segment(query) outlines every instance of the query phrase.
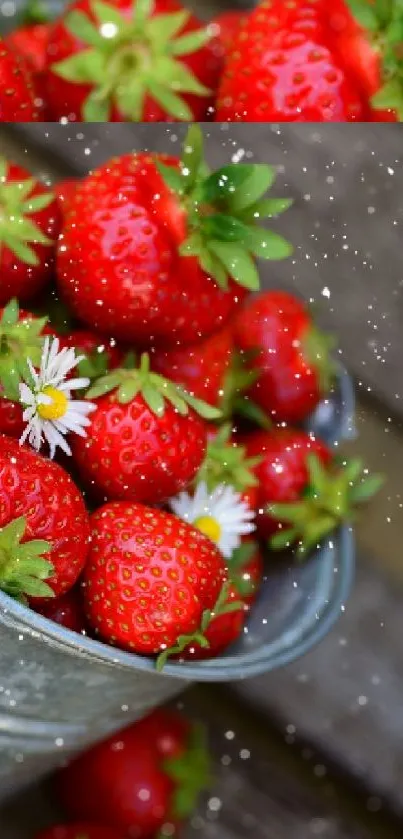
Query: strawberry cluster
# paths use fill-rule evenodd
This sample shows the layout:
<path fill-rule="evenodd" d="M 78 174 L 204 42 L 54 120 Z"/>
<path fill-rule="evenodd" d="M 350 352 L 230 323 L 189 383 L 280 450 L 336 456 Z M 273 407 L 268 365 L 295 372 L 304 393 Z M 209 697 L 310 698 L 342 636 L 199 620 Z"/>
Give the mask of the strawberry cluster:
<path fill-rule="evenodd" d="M 304 302 L 292 295 L 275 289 L 253 296 L 259 285 L 256 258 L 285 259 L 293 248 L 280 234 L 260 223 L 287 210 L 291 200 L 266 196 L 276 173 L 266 164 L 230 164 L 212 173 L 204 161 L 201 130 L 194 125 L 189 131 L 181 160 L 158 154 L 137 153 L 110 160 L 76 183 L 60 184 L 53 192 L 16 167 L 3 161 L 1 185 L 0 368 L 0 588 L 47 617 L 135 654 L 153 657 L 161 670 L 170 656 L 180 661 L 220 655 L 242 632 L 264 576 L 262 545 L 273 551 L 294 546 L 302 557 L 309 553 L 379 487 L 379 477 L 365 478 L 360 461 L 339 461 L 325 444 L 301 427 L 332 389 L 338 369 L 331 355 L 333 341 L 317 329 Z"/>
<path fill-rule="evenodd" d="M 49 20 L 45 3 L 28 0 L 27 8 L 16 29 L 0 43 L 0 121 L 140 121 L 151 122 L 172 121 L 345 122 L 363 121 L 394 122 L 403 119 L 403 10 L 398 0 L 263 0 L 249 13 L 227 12 L 204 25 L 177 0 L 72 0 L 55 20 Z"/>

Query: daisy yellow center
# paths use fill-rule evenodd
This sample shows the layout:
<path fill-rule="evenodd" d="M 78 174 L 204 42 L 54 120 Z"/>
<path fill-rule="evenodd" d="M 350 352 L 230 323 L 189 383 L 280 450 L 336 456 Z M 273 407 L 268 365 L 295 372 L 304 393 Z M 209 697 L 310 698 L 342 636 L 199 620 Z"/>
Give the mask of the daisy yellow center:
<path fill-rule="evenodd" d="M 198 529 L 212 541 L 218 543 L 221 537 L 221 526 L 214 517 L 208 516 L 201 516 L 194 521 L 194 526 Z"/>
<path fill-rule="evenodd" d="M 51 402 L 47 404 L 39 404 L 37 410 L 40 417 L 45 420 L 56 420 L 61 418 L 66 414 L 68 406 L 68 400 L 63 392 L 47 385 L 42 391 L 43 394 L 51 398 Z"/>

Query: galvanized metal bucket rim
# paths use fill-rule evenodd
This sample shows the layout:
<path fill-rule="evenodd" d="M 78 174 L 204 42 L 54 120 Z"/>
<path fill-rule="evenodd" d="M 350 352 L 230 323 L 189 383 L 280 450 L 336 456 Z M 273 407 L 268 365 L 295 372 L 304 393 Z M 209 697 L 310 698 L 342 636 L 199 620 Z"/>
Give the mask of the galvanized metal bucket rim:
<path fill-rule="evenodd" d="M 166 664 L 162 675 L 190 681 L 227 681 L 254 676 L 284 665 L 303 655 L 322 639 L 337 620 L 349 594 L 352 584 L 355 563 L 354 536 L 351 526 L 343 526 L 333 541 L 339 542 L 337 567 L 331 557 L 332 567 L 325 567 L 322 558 L 322 575 L 318 589 L 318 595 L 309 612 L 312 618 L 304 636 L 284 649 L 275 652 L 273 642 L 266 643 L 254 652 L 228 654 L 207 661 Z M 86 636 L 82 636 L 55 623 L 0 592 L 0 609 L 18 623 L 22 631 L 25 624 L 29 632 L 34 632 L 73 650 L 77 654 L 115 666 L 139 671 L 156 673 L 154 659 L 123 651 Z M 332 591 L 331 578 L 336 582 Z"/>

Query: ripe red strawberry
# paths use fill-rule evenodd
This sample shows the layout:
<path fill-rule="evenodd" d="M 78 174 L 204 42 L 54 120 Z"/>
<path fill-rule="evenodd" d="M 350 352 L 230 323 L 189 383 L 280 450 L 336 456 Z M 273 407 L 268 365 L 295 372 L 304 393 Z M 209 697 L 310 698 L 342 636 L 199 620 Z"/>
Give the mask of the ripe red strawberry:
<path fill-rule="evenodd" d="M 187 657 L 196 660 L 200 660 L 217 656 L 232 644 L 237 641 L 243 630 L 250 609 L 260 588 L 263 576 L 263 559 L 257 544 L 250 539 L 245 539 L 239 548 L 235 550 L 228 562 L 228 571 L 231 585 L 226 598 L 227 611 L 214 617 L 204 631 L 204 635 L 208 642 L 208 648 L 194 642 L 186 651 Z"/>
<path fill-rule="evenodd" d="M 22 410 L 19 400 L 19 384 L 21 380 L 21 375 L 25 370 L 27 356 L 34 364 L 39 366 L 42 350 L 42 337 L 45 333 L 51 331 L 46 326 L 46 318 L 35 318 L 32 313 L 19 309 L 17 301 L 13 300 L 4 309 L 0 309 L 0 338 L 2 350 L 0 357 L 0 433 L 18 438 L 22 435 L 25 425 L 22 416 Z"/>
<path fill-rule="evenodd" d="M 36 122 L 42 119 L 42 115 L 40 100 L 36 91 L 34 77 L 24 58 L 19 54 L 15 48 L 6 43 L 4 39 L 0 37 L 0 76 L 1 80 L 0 99 L 0 122 Z"/>
<path fill-rule="evenodd" d="M 124 839 L 121 833 L 115 829 L 91 823 L 80 823 L 56 825 L 36 835 L 35 839 Z"/>
<path fill-rule="evenodd" d="M 47 62 L 47 47 L 50 29 L 50 23 L 29 23 L 19 27 L 10 33 L 5 39 L 5 43 L 21 56 L 25 61 L 27 66 L 28 72 L 32 74 L 33 81 L 38 100 L 42 102 L 41 111 L 42 109 L 41 119 L 46 120 L 49 115 L 46 105 L 45 70 Z"/>
<path fill-rule="evenodd" d="M 63 806 L 75 817 L 97 819 L 122 830 L 125 835 L 143 839 L 158 836 L 177 836 L 176 827 L 194 812 L 199 794 L 210 782 L 210 762 L 203 728 L 168 709 L 159 709 L 144 719 L 128 727 L 81 755 L 56 777 L 56 789 Z"/>
<path fill-rule="evenodd" d="M 76 349 L 77 354 L 86 356 L 78 365 L 80 376 L 86 377 L 92 380 L 97 378 L 118 367 L 123 362 L 124 354 L 113 339 L 106 338 L 102 339 L 99 335 L 88 330 L 74 330 L 60 337 L 60 349 L 67 347 Z"/>
<path fill-rule="evenodd" d="M 185 141 L 182 161 L 160 155 L 137 154 L 120 157 L 95 170 L 78 185 L 60 241 L 58 257 L 58 281 L 62 293 L 73 313 L 92 328 L 133 345 L 173 347 L 194 342 L 220 329 L 246 294 L 246 289 L 257 288 L 260 283 L 253 256 L 278 260 L 291 254 L 291 246 L 279 235 L 256 226 L 256 219 L 285 209 L 291 202 L 260 199 L 274 178 L 273 168 L 262 164 L 241 164 L 226 166 L 206 177 L 206 168 L 202 158 L 202 136 L 199 127 L 192 126 Z"/>
<path fill-rule="evenodd" d="M 92 517 L 92 537 L 89 558 L 83 576 L 83 592 L 86 616 L 93 629 L 105 640 L 122 648 L 144 655 L 159 655 L 157 667 L 162 668 L 168 656 L 173 654 L 187 657 L 187 648 L 193 643 L 207 644 L 204 633 L 214 615 L 228 610 L 225 604 L 228 592 L 226 587 L 227 573 L 223 557 L 212 541 L 197 529 L 166 512 L 127 502 L 111 502 L 98 509 Z"/>
<path fill-rule="evenodd" d="M 223 50 L 224 56 L 230 51 L 235 37 L 244 18 L 246 13 L 240 10 L 230 10 L 220 14 L 213 19 L 212 24 L 217 28 L 219 40 Z"/>
<path fill-rule="evenodd" d="M 384 122 L 394 122 L 403 119 L 403 95 L 401 42 L 402 10 L 399 3 L 377 3 L 370 0 L 332 0 L 327 7 L 327 21 L 330 28 L 334 48 L 340 56 L 340 60 L 351 76 L 367 101 L 371 103 L 371 117 L 373 121 Z"/>
<path fill-rule="evenodd" d="M 53 193 L 33 178 L 28 171 L 17 165 L 8 163 L 2 158 L 0 162 L 0 205 L 2 209 L 2 218 L 0 230 L 0 305 L 4 305 L 12 298 L 17 297 L 21 303 L 32 299 L 41 291 L 52 276 L 55 244 L 59 231 L 59 212 Z"/>
<path fill-rule="evenodd" d="M 78 633 L 84 633 L 86 630 L 86 623 L 83 611 L 82 603 L 81 592 L 78 588 L 73 588 L 65 594 L 59 597 L 41 603 L 34 606 L 35 610 L 47 618 L 69 629 Z"/>
<path fill-rule="evenodd" d="M 0 559 L 0 588 L 11 595 L 22 599 L 26 596 L 45 597 L 64 594 L 74 585 L 83 568 L 87 557 L 89 536 L 89 520 L 82 496 L 70 477 L 59 465 L 38 455 L 30 449 L 19 446 L 18 442 L 0 434 Z"/>
<path fill-rule="evenodd" d="M 183 348 L 169 350 L 157 349 L 151 358 L 152 368 L 157 372 L 178 383 L 194 396 L 204 400 L 210 404 L 219 407 L 222 399 L 225 381 L 231 362 L 233 347 L 232 334 L 230 328 L 225 328 L 220 331 L 194 345 Z"/>
<path fill-rule="evenodd" d="M 143 354 L 139 369 L 120 368 L 99 379 L 87 393 L 88 398 L 95 401 L 96 409 L 91 415 L 86 438 L 76 436 L 72 443 L 73 455 L 85 484 L 92 485 L 98 496 L 113 499 L 123 499 L 148 503 L 158 503 L 164 501 L 186 487 L 194 478 L 204 457 L 207 441 L 207 429 L 202 417 L 211 418 L 218 416 L 218 411 L 205 403 L 195 399 L 177 386 L 148 369 L 149 357 Z"/>
<path fill-rule="evenodd" d="M 362 478 L 362 463 L 358 460 L 340 462 L 333 453 L 323 442 L 304 432 L 290 429 L 275 429 L 270 432 L 259 431 L 245 437 L 244 442 L 249 456 L 259 455 L 262 461 L 254 468 L 259 481 L 258 508 L 256 524 L 259 535 L 270 538 L 270 544 L 273 549 L 281 549 L 297 541 L 300 553 L 304 554 L 314 547 L 343 521 L 351 519 L 354 505 L 370 498 L 384 482 L 380 476 L 374 475 L 369 478 Z"/>
<path fill-rule="evenodd" d="M 70 178 L 59 182 L 53 186 L 53 190 L 55 194 L 62 217 L 65 218 L 69 209 L 71 201 L 75 193 L 79 180 L 75 178 Z"/>
<path fill-rule="evenodd" d="M 109 0 L 101 5 L 92 0 L 77 0 L 69 5 L 64 15 L 55 23 L 49 40 L 47 94 L 54 119 L 67 118 L 71 121 L 135 121 L 156 122 L 178 120 L 191 121 L 205 120 L 211 105 L 219 69 L 219 49 L 208 28 L 202 28 L 200 22 L 176 0 L 156 0 L 151 3 L 139 3 L 135 0 Z"/>
<path fill-rule="evenodd" d="M 328 4 L 318 0 L 294 0 L 290 3 L 279 0 L 264 0 L 244 19 L 227 59 L 218 93 L 216 121 L 299 122 L 323 122 L 366 121 L 368 114 L 359 90 L 344 68 L 342 62 L 333 48 L 332 36 L 327 27 Z"/>
<path fill-rule="evenodd" d="M 249 353 L 248 366 L 259 374 L 248 395 L 267 415 L 277 422 L 297 423 L 305 419 L 315 408 L 323 396 L 328 395 L 336 369 L 329 353 L 334 344 L 332 337 L 318 330 L 304 302 L 293 295 L 282 291 L 267 291 L 247 302 L 235 320 L 234 333 L 236 346 L 245 354 Z"/>

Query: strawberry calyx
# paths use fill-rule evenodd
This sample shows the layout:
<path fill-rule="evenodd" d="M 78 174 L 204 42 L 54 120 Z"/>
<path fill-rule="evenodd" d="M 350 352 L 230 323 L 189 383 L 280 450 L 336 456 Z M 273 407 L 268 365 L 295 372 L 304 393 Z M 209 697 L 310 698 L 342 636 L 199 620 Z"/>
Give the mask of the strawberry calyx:
<path fill-rule="evenodd" d="M 83 106 L 83 118 L 89 122 L 104 122 L 110 119 L 113 106 L 117 106 L 124 118 L 130 121 L 141 121 L 145 99 L 148 94 L 171 116 L 178 120 L 193 121 L 194 115 L 181 94 L 190 94 L 205 97 L 211 93 L 179 59 L 197 51 L 211 40 L 212 36 L 208 26 L 180 35 L 190 18 L 190 12 L 184 10 L 153 15 L 155 0 L 133 0 L 133 12 L 130 20 L 114 6 L 100 0 L 93 0 L 90 4 L 95 23 L 83 11 L 72 10 L 65 19 L 65 28 L 88 47 L 53 65 L 52 71 L 64 79 L 79 84 L 90 84 L 92 89 Z"/>
<path fill-rule="evenodd" d="M 276 503 L 268 506 L 266 512 L 281 523 L 281 529 L 270 538 L 270 547 L 274 550 L 281 550 L 297 542 L 297 554 L 302 557 L 319 544 L 324 537 L 335 530 L 342 522 L 354 520 L 356 505 L 367 502 L 380 488 L 384 482 L 383 476 L 375 474 L 367 477 L 361 459 L 352 459 L 338 464 L 336 458 L 330 466 L 324 466 L 316 455 L 310 455 L 307 459 L 309 479 L 305 492 L 299 501 L 290 503 Z"/>
<path fill-rule="evenodd" d="M 205 482 L 210 492 L 220 484 L 230 484 L 237 492 L 242 492 L 248 488 L 257 485 L 258 481 L 252 469 L 261 462 L 261 457 L 246 458 L 246 447 L 231 442 L 232 427 L 229 423 L 222 426 L 208 443 L 206 457 L 195 479 L 195 484 Z"/>
<path fill-rule="evenodd" d="M 0 321 L 0 396 L 15 401 L 19 401 L 19 384 L 26 379 L 30 380 L 30 372 L 27 361 L 28 357 L 34 366 L 39 366 L 42 352 L 43 340 L 42 331 L 47 322 L 47 318 L 27 318 L 20 320 L 20 312 L 17 300 L 13 299 L 4 309 Z"/>
<path fill-rule="evenodd" d="M 195 632 L 178 636 L 176 643 L 159 654 L 156 660 L 156 668 L 158 672 L 162 671 L 168 659 L 172 656 L 178 656 L 187 649 L 190 645 L 197 644 L 204 648 L 209 648 L 210 644 L 205 634 L 211 623 L 217 617 L 243 609 L 244 605 L 241 601 L 229 600 L 231 585 L 230 581 L 226 581 L 223 585 L 217 600 L 213 608 L 205 610 L 202 615 L 200 626 Z"/>
<path fill-rule="evenodd" d="M 220 288 L 227 290 L 229 279 L 250 290 L 259 290 L 260 283 L 255 261 L 256 257 L 272 260 L 281 260 L 291 255 L 293 249 L 290 243 L 277 233 L 259 226 L 258 220 L 277 216 L 293 203 L 288 199 L 267 199 L 263 197 L 275 180 L 275 168 L 265 164 L 230 164 L 210 173 L 204 161 L 203 148 L 203 136 L 199 126 L 192 125 L 185 140 L 180 169 L 175 169 L 159 161 L 156 165 L 167 186 L 173 191 L 186 211 L 188 234 L 179 249 L 181 256 L 196 257 L 204 271 L 214 278 Z"/>
<path fill-rule="evenodd" d="M 48 23 L 52 20 L 52 16 L 49 14 L 48 3 L 44 0 L 28 0 L 18 18 L 18 26 L 24 26 L 38 24 L 44 24 Z"/>
<path fill-rule="evenodd" d="M 90 382 L 95 381 L 102 377 L 106 376 L 109 372 L 110 362 L 109 356 L 107 348 L 100 343 L 99 347 L 95 348 L 92 352 L 83 354 L 84 356 L 77 366 L 79 376 L 90 380 Z M 134 357 L 131 353 L 126 356 L 122 366 L 129 369 L 134 363 Z"/>
<path fill-rule="evenodd" d="M 357 22 L 364 30 L 379 58 L 380 64 L 381 87 L 371 98 L 371 105 L 377 109 L 396 111 L 399 121 L 403 121 L 403 11 L 402 4 L 393 0 L 375 0 L 371 3 L 366 0 L 347 0 L 347 4 Z"/>
<path fill-rule="evenodd" d="M 166 402 L 170 403 L 182 416 L 186 416 L 190 408 L 205 419 L 212 420 L 219 418 L 221 414 L 218 409 L 201 400 L 194 397 L 181 387 L 150 369 L 150 359 L 148 353 L 142 353 L 139 367 L 124 367 L 115 369 L 106 375 L 99 378 L 90 388 L 85 396 L 90 399 L 100 397 L 116 389 L 118 401 L 122 404 L 127 404 L 140 394 L 151 411 L 156 415 L 160 417 L 164 415 Z"/>
<path fill-rule="evenodd" d="M 49 191 L 30 197 L 37 184 L 36 178 L 27 178 L 23 180 L 7 180 L 9 163 L 0 156 L 0 247 L 7 247 L 20 260 L 27 265 L 34 266 L 39 264 L 39 259 L 31 245 L 32 243 L 52 246 L 53 242 L 40 229 L 38 225 L 29 218 L 30 215 L 46 208 L 54 199 L 54 194 Z"/>
<path fill-rule="evenodd" d="M 247 571 L 248 566 L 252 558 L 258 550 L 258 543 L 252 540 L 247 540 L 234 550 L 228 562 L 228 569 L 231 582 L 240 597 L 244 598 L 250 596 L 255 590 L 255 583 L 251 578 Z"/>
<path fill-rule="evenodd" d="M 314 325 L 311 325 L 306 331 L 301 341 L 301 347 L 304 358 L 316 372 L 318 378 L 319 390 L 322 395 L 328 394 L 331 388 L 337 373 L 337 366 L 330 353 L 335 349 L 337 343 L 334 336 L 323 331 Z"/>
<path fill-rule="evenodd" d="M 53 574 L 54 568 L 51 562 L 43 558 L 43 554 L 48 553 L 51 549 L 50 543 L 43 540 L 32 540 L 20 544 L 26 530 L 27 519 L 23 516 L 14 520 L 0 530 L 0 589 L 20 602 L 27 603 L 27 596 L 34 597 L 54 597 L 54 592 L 45 581 Z"/>
<path fill-rule="evenodd" d="M 212 771 L 211 761 L 207 745 L 205 730 L 201 724 L 192 723 L 184 752 L 180 756 L 167 759 L 163 762 L 162 768 L 164 772 L 174 783 L 174 788 L 170 810 L 170 815 L 173 820 L 182 822 L 193 814 L 200 794 L 212 781 Z M 162 828 L 160 832 L 161 837 L 171 835 Z"/>
<path fill-rule="evenodd" d="M 230 418 L 236 415 L 250 421 L 263 429 L 268 430 L 272 427 L 272 423 L 265 413 L 249 396 L 247 392 L 259 377 L 259 371 L 248 366 L 260 351 L 251 350 L 233 353 L 230 366 L 225 377 L 220 405 L 220 409 L 224 418 Z"/>

